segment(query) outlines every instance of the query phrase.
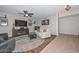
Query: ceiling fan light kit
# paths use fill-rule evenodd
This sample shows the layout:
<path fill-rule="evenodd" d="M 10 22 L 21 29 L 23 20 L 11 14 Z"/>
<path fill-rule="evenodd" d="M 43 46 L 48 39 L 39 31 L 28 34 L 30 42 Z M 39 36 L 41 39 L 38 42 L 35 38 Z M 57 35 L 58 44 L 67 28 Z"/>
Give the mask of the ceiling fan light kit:
<path fill-rule="evenodd" d="M 26 17 L 28 17 L 28 14 L 23 15 Z"/>

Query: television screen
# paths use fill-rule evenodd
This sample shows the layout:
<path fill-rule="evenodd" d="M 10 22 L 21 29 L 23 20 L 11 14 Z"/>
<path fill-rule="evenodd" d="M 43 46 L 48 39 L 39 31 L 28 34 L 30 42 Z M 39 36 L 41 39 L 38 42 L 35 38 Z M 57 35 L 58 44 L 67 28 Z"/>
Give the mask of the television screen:
<path fill-rule="evenodd" d="M 27 26 L 27 21 L 19 20 L 15 20 L 15 26 Z"/>

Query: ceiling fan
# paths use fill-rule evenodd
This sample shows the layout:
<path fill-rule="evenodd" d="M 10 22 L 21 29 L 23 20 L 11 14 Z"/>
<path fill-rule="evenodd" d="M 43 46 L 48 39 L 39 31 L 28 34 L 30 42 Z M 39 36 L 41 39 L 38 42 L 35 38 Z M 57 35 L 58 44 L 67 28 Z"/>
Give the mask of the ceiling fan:
<path fill-rule="evenodd" d="M 72 8 L 71 7 L 70 5 L 66 5 L 65 8 L 66 11 L 68 11 Z"/>
<path fill-rule="evenodd" d="M 33 17 L 31 16 L 35 14 L 33 13 L 29 13 L 28 11 L 24 10 L 23 13 L 17 13 L 19 14 L 23 14 L 25 18 L 26 17 Z"/>

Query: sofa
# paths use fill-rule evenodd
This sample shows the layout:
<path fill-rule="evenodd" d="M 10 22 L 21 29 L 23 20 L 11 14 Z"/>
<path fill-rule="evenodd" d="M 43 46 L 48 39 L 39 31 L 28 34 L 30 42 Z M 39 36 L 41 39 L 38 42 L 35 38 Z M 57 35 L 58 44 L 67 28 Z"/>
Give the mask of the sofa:
<path fill-rule="evenodd" d="M 38 37 L 42 38 L 46 38 L 51 37 L 51 33 L 49 29 L 42 28 L 44 29 L 39 29 L 36 31 L 35 31 Z"/>
<path fill-rule="evenodd" d="M 0 53 L 11 53 L 15 48 L 15 39 L 10 39 L 8 38 L 8 34 L 6 33 L 1 33 L 0 36 Z"/>

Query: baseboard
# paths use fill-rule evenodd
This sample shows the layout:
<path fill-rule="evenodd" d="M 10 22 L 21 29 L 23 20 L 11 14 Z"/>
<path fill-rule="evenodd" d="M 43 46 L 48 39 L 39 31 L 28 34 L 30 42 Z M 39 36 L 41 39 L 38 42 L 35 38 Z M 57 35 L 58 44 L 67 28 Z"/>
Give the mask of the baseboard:
<path fill-rule="evenodd" d="M 71 34 L 59 33 L 59 35 L 68 35 L 79 36 L 79 35 Z"/>

